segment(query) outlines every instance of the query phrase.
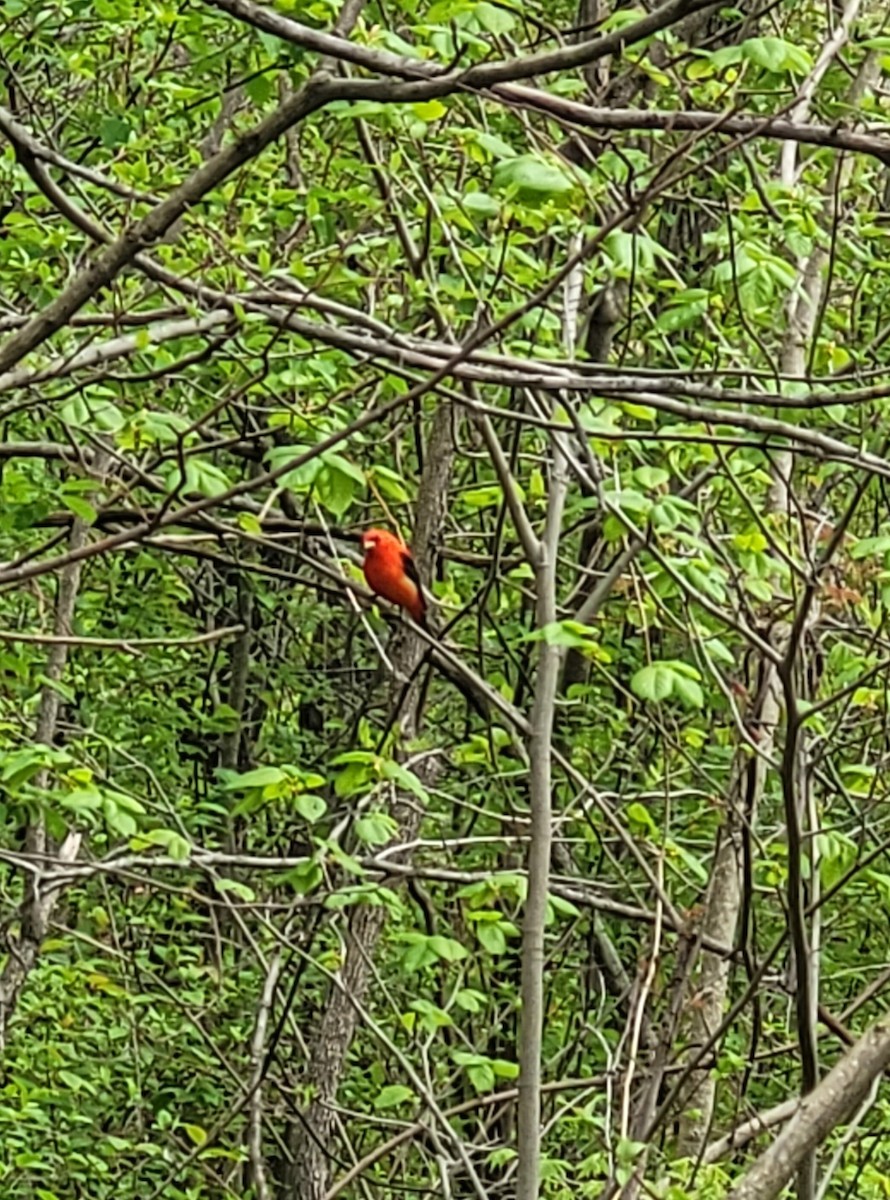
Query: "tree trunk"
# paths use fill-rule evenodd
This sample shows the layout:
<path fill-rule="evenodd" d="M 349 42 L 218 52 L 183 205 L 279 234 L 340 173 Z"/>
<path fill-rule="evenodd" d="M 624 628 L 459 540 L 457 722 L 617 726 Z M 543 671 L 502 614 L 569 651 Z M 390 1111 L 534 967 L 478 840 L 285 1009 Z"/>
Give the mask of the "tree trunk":
<path fill-rule="evenodd" d="M 334 1104 L 357 1023 L 357 1006 L 363 1002 L 373 973 L 373 957 L 387 918 L 384 907 L 359 906 L 352 912 L 347 927 L 340 979 L 342 986 L 331 987 L 313 1039 L 304 1078 L 313 1098 L 298 1120 L 291 1122 L 288 1139 L 292 1160 L 287 1169 L 282 1196 L 297 1200 L 323 1200 L 328 1187 L 334 1128 Z M 423 578 L 430 578 L 434 549 L 445 517 L 448 487 L 454 454 L 453 410 L 443 403 L 435 413 L 426 458 L 426 468 L 419 489 L 413 548 Z M 423 655 L 423 644 L 410 632 L 400 637 L 392 657 L 397 679 L 410 677 Z M 401 732 L 405 741 L 415 737 L 421 725 L 423 696 L 419 680 L 415 680 L 402 708 Z M 423 816 L 413 795 L 408 803 L 398 803 L 393 814 L 399 825 L 397 841 L 411 842 L 416 836 Z M 430 783 L 437 768 L 436 759 L 426 758 L 416 771 L 423 783 Z"/>
<path fill-rule="evenodd" d="M 38 873 L 28 873 L 25 880 L 25 893 L 19 911 L 20 930 L 17 940 L 10 939 L 9 951 L 0 976 L 0 1047 L 5 1046 L 8 1026 L 28 977 L 37 960 L 61 891 L 42 887 Z M 51 746 L 55 740 L 61 694 L 56 685 L 62 680 L 70 648 L 64 642 L 50 645 L 45 671 L 46 682 L 41 692 L 34 737 L 35 743 Z M 68 564 L 60 570 L 52 634 L 70 637 L 82 570 L 82 561 Z M 48 851 L 46 829 L 42 817 L 37 817 L 28 827 L 25 837 L 26 851 L 38 859 Z M 70 831 L 55 855 L 64 862 L 74 861 L 79 850 L 81 835 Z M 77 550 L 87 542 L 88 526 L 77 518 L 72 525 L 68 546 L 69 550 Z M 35 776 L 34 785 L 39 790 L 46 790 L 49 784 L 49 771 L 43 769 Z M 97 455 L 93 469 L 102 474 L 108 461 L 104 455 Z"/>

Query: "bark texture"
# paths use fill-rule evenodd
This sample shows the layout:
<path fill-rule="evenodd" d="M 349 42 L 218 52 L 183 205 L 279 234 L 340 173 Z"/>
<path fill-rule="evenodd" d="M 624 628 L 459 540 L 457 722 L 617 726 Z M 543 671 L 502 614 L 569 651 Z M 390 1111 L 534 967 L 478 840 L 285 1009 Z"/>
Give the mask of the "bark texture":
<path fill-rule="evenodd" d="M 384 907 L 360 906 L 353 911 L 346 928 L 343 964 L 340 973 L 341 987 L 331 987 L 310 1048 L 310 1057 L 304 1078 L 313 1098 L 299 1120 L 291 1123 L 289 1141 L 292 1161 L 287 1170 L 283 1195 L 294 1200 L 324 1200 L 328 1187 L 335 1123 L 333 1106 L 357 1023 L 356 1003 L 362 1003 L 373 975 L 373 956 L 387 918 Z M 413 549 L 423 578 L 428 579 L 436 545 L 444 520 L 454 452 L 453 411 L 444 404 L 435 413 L 427 449 L 426 469 L 419 489 Z M 397 677 L 409 678 L 423 655 L 423 646 L 411 632 L 402 633 L 391 656 Z M 422 690 L 417 680 L 412 686 L 402 708 L 401 733 L 407 741 L 416 735 L 422 722 Z M 397 802 L 393 814 L 399 825 L 398 840 L 409 842 L 416 837 L 422 816 L 414 796 L 410 802 Z M 416 772 L 425 784 L 436 769 L 435 759 L 427 758 Z"/>
<path fill-rule="evenodd" d="M 799 1170 L 802 1164 L 837 1126 L 850 1116 L 863 1101 L 877 1076 L 890 1065 L 890 1021 L 883 1020 L 871 1028 L 835 1066 L 812 1093 L 803 1098 L 797 1113 L 775 1140 L 746 1173 L 729 1195 L 728 1200 L 773 1200 Z"/>
<path fill-rule="evenodd" d="M 8 952 L 0 977 L 0 1049 L 5 1045 L 8 1026 L 28 978 L 38 959 L 41 944 L 46 936 L 52 914 L 61 892 L 43 887 L 39 867 L 26 876 L 24 897 L 19 912 L 19 935 L 7 939 Z M 56 685 L 61 681 L 68 660 L 69 645 L 55 642 L 49 649 L 45 670 L 46 682 L 41 693 L 34 735 L 35 743 L 51 746 L 55 740 L 61 695 Z M 81 562 L 73 562 L 60 571 L 52 632 L 57 636 L 70 636 L 82 569 Z M 45 854 L 49 848 L 44 820 L 37 818 L 28 828 L 25 839 L 28 854 L 39 856 Z M 70 832 L 56 852 L 56 857 L 66 862 L 76 859 L 82 838 L 75 832 Z M 87 526 L 79 519 L 73 522 L 68 549 L 76 549 L 85 544 L 88 534 Z M 33 782 L 38 790 L 45 790 L 49 784 L 49 771 L 40 770 Z M 95 464 L 104 471 L 105 458 Z"/>

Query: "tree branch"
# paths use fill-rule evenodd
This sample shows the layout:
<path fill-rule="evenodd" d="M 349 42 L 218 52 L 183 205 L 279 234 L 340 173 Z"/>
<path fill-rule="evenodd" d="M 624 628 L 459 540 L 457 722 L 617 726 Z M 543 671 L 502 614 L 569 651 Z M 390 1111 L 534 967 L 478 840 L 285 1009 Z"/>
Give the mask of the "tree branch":
<path fill-rule="evenodd" d="M 802 1162 L 826 1139 L 828 1135 L 860 1106 L 865 1099 L 876 1077 L 890 1066 L 890 1020 L 884 1019 L 874 1025 L 834 1067 L 814 1090 L 804 1097 L 796 1114 L 767 1150 L 757 1159 L 729 1194 L 728 1200 L 773 1200 L 791 1179 Z"/>

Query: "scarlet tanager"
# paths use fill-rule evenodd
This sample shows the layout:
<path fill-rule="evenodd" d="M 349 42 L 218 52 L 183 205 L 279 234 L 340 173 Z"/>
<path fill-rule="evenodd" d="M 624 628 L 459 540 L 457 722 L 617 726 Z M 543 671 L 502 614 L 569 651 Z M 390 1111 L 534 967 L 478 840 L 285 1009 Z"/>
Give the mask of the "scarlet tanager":
<path fill-rule="evenodd" d="M 389 531 L 375 528 L 364 532 L 361 537 L 361 543 L 364 550 L 363 570 L 366 581 L 375 594 L 405 609 L 418 624 L 427 629 L 426 604 L 418 571 L 409 548 Z"/>

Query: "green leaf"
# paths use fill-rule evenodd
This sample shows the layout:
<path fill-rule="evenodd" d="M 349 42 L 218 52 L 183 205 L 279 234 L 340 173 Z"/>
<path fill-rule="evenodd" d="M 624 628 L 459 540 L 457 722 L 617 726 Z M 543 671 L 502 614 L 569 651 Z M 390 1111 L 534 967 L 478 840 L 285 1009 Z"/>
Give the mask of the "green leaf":
<path fill-rule="evenodd" d="M 517 152 L 510 144 L 495 135 L 474 129 L 467 131 L 477 144 L 484 149 L 496 159 L 509 159 L 517 157 Z"/>
<path fill-rule="evenodd" d="M 419 999 L 411 1002 L 410 1009 L 421 1017 L 421 1025 L 432 1033 L 438 1029 L 453 1026 L 454 1022 L 448 1013 L 427 999 Z"/>
<path fill-rule="evenodd" d="M 701 709 L 704 705 L 704 696 L 702 688 L 695 680 L 685 677 L 681 674 L 674 674 L 673 693 L 687 708 Z"/>
<path fill-rule="evenodd" d="M 672 839 L 666 839 L 665 848 L 668 854 L 680 858 L 687 868 L 701 884 L 706 884 L 709 877 L 708 871 L 703 863 L 694 855 L 684 847 Z"/>
<path fill-rule="evenodd" d="M 94 787 L 76 788 L 62 798 L 62 803 L 68 808 L 75 812 L 83 813 L 96 812 L 103 808 L 104 799 L 100 791 Z"/>
<path fill-rule="evenodd" d="M 766 70 L 777 74 L 792 73 L 804 75 L 812 70 L 812 58 L 802 46 L 777 37 L 768 36 L 748 39 L 742 42 L 739 47 L 742 57 L 747 59 Z"/>
<path fill-rule="evenodd" d="M 672 694 L 675 680 L 674 672 L 662 664 L 651 664 L 638 670 L 631 678 L 630 684 L 632 692 L 641 699 L 657 703 L 666 699 Z"/>
<path fill-rule="evenodd" d="M 380 1110 L 394 1107 L 415 1100 L 415 1093 L 411 1088 L 404 1085 L 394 1084 L 383 1088 L 374 1099 L 373 1106 L 375 1110 Z"/>
<path fill-rule="evenodd" d="M 304 490 L 312 485 L 324 466 L 323 459 L 319 455 L 279 476 L 278 482 L 281 486 L 296 490 Z M 278 470 L 287 463 L 295 460 L 314 448 L 308 445 L 295 444 L 287 446 L 276 446 L 267 451 L 264 459 L 270 470 Z"/>
<path fill-rule="evenodd" d="M 476 926 L 476 933 L 480 943 L 488 953 L 497 956 L 506 952 L 507 942 L 505 934 L 500 922 L 496 923 L 481 923 Z"/>
<path fill-rule="evenodd" d="M 548 901 L 555 913 L 572 918 L 577 918 L 581 916 L 581 913 L 577 906 L 567 899 L 551 893 L 549 896 Z"/>
<path fill-rule="evenodd" d="M 624 489 L 619 491 L 606 493 L 609 503 L 621 510 L 633 514 L 640 514 L 644 515 L 651 510 L 652 504 L 650 498 L 634 490 Z"/>
<path fill-rule="evenodd" d="M 132 797 L 116 791 L 106 793 L 120 809 L 137 814 L 144 814 L 146 811 L 145 806 L 139 801 Z"/>
<path fill-rule="evenodd" d="M 441 119 L 448 111 L 447 106 L 438 99 L 411 104 L 411 110 L 418 119 L 424 122 L 430 123 Z"/>
<path fill-rule="evenodd" d="M 77 517 L 86 524 L 92 526 L 95 522 L 97 518 L 97 511 L 94 506 L 87 501 L 80 497 L 68 494 L 62 494 L 61 499 L 62 504 Z"/>
<path fill-rule="evenodd" d="M 37 744 L 27 746 L 9 752 L 1 757 L 0 780 L 8 790 L 15 791 L 42 770 L 68 762 L 68 756 L 45 745 Z"/>
<path fill-rule="evenodd" d="M 89 1086 L 82 1077 L 66 1069 L 61 1068 L 58 1073 L 60 1080 L 69 1088 L 74 1092 L 78 1092 Z"/>
<path fill-rule="evenodd" d="M 707 300 L 702 299 L 683 304 L 674 303 L 665 308 L 659 315 L 654 326 L 663 333 L 674 333 L 696 326 L 708 310 L 709 305 Z"/>
<path fill-rule="evenodd" d="M 651 466 L 643 466 L 636 469 L 633 474 L 635 482 L 648 490 L 659 490 L 670 481 L 670 473 L 662 468 Z"/>
<path fill-rule="evenodd" d="M 610 32 L 622 29 L 632 25 L 646 15 L 646 10 L 632 6 L 613 10 L 600 23 L 597 29 L 601 32 Z"/>
<path fill-rule="evenodd" d="M 383 769 L 384 777 L 397 783 L 400 787 L 414 795 L 417 799 L 425 803 L 429 801 L 429 795 L 418 776 L 412 771 L 395 761 L 389 761 L 384 764 Z"/>
<path fill-rule="evenodd" d="M 485 486 L 464 491 L 460 497 L 461 501 L 466 507 L 479 509 L 497 506 L 503 501 L 503 492 L 499 484 L 494 483 Z"/>
<path fill-rule="evenodd" d="M 861 539 L 852 546 L 850 550 L 851 557 L 857 560 L 868 557 L 887 554 L 890 550 L 890 535 L 879 535 Z"/>
<path fill-rule="evenodd" d="M 477 1013 L 482 1011 L 487 1001 L 485 994 L 474 989 L 468 988 L 462 988 L 457 991 L 454 998 L 455 1004 L 464 1011 L 471 1013 Z"/>
<path fill-rule="evenodd" d="M 736 659 L 734 655 L 721 639 L 709 634 L 703 634 L 702 639 L 704 643 L 704 649 L 713 661 L 732 667 L 736 665 Z"/>
<path fill-rule="evenodd" d="M 465 1051 L 455 1051 L 452 1056 L 457 1064 L 464 1067 L 472 1085 L 477 1092 L 489 1091 L 494 1087 L 496 1077 L 492 1061 L 485 1056 Z"/>
<path fill-rule="evenodd" d="M 263 534 L 263 526 L 257 516 L 252 513 L 242 512 L 237 515 L 237 524 L 244 532 L 251 536 L 258 537 Z"/>
<path fill-rule="evenodd" d="M 124 426 L 125 419 L 119 407 L 112 401 L 98 394 L 99 389 L 95 389 L 97 394 L 79 394 L 61 406 L 59 414 L 64 423 L 77 427 L 95 429 L 110 433 L 116 433 Z"/>
<path fill-rule="evenodd" d="M 681 660 L 670 660 L 665 663 L 675 674 L 695 680 L 701 680 L 701 674 L 696 667 L 691 664 Z"/>
<path fill-rule="evenodd" d="M 321 884 L 324 878 L 324 872 L 320 863 L 314 857 L 298 864 L 289 870 L 284 878 L 287 883 L 296 892 L 302 896 L 310 893 Z"/>
<path fill-rule="evenodd" d="M 485 0 L 481 0 L 476 5 L 473 11 L 473 15 L 479 26 L 487 32 L 497 36 L 510 33 L 516 25 L 516 19 L 512 13 Z"/>
<path fill-rule="evenodd" d="M 424 967 L 434 964 L 438 961 L 438 957 L 429 945 L 429 939 L 426 935 L 418 933 L 406 933 L 399 936 L 399 940 L 406 944 L 407 948 L 402 956 L 401 963 L 404 970 L 409 973 L 419 970 Z"/>
<path fill-rule="evenodd" d="M 185 1123 L 182 1127 L 193 1144 L 200 1147 L 204 1146 L 208 1139 L 208 1134 L 204 1128 L 195 1124 Z"/>
<path fill-rule="evenodd" d="M 376 463 L 368 472 L 368 476 L 376 485 L 383 496 L 398 503 L 406 503 L 410 497 L 403 477 L 394 470 Z"/>
<path fill-rule="evenodd" d="M 466 192 L 461 200 L 465 209 L 478 218 L 484 219 L 498 216 L 501 210 L 500 202 L 488 193 L 481 191 Z"/>
<path fill-rule="evenodd" d="M 354 465 L 334 454 L 324 456 L 321 469 L 316 476 L 316 487 L 319 500 L 337 519 L 341 519 L 352 503 L 358 491 L 364 488 L 365 482 L 364 475 Z"/>
<path fill-rule="evenodd" d="M 605 242 L 609 254 L 620 275 L 637 274 L 641 272 L 652 272 L 658 259 L 672 260 L 675 256 L 649 235 L 638 230 L 633 232 L 622 229 L 614 229 L 607 236 Z"/>
<path fill-rule="evenodd" d="M 280 767 L 266 766 L 257 768 L 234 777 L 226 781 L 223 786 L 228 790 L 243 790 L 266 787 L 270 785 L 279 784 L 289 777 Z"/>
<path fill-rule="evenodd" d="M 734 66 L 740 63 L 743 58 L 743 52 L 740 45 L 724 47 L 712 52 L 708 55 L 712 68 L 721 71 L 728 66 Z"/>
<path fill-rule="evenodd" d="M 518 1078 L 519 1074 L 519 1068 L 518 1064 L 508 1060 L 500 1059 L 490 1060 L 493 1071 L 496 1077 L 510 1080 Z"/>
<path fill-rule="evenodd" d="M 264 73 L 255 76 L 244 84 L 244 90 L 253 103 L 260 107 L 266 104 L 273 96 L 275 92 L 274 76 L 268 73 Z"/>
<path fill-rule="evenodd" d="M 749 575 L 745 579 L 745 587 L 748 592 L 757 599 L 764 603 L 768 603 L 772 600 L 773 594 L 773 589 L 767 581 Z"/>
<path fill-rule="evenodd" d="M 327 106 L 328 114 L 337 119 L 353 119 L 375 117 L 386 112 L 387 106 L 378 101 L 366 100 L 360 100 L 355 102 L 343 101 L 334 101 Z"/>
<path fill-rule="evenodd" d="M 540 203 L 548 199 L 560 197 L 573 190 L 577 185 L 576 179 L 564 165 L 535 154 L 526 154 L 500 161 L 494 169 L 494 183 L 498 188 L 515 190 L 519 197 L 529 202 Z"/>
<path fill-rule="evenodd" d="M 595 642 L 598 636 L 597 632 L 593 627 L 587 626 L 575 621 L 564 620 L 549 623 L 539 629 L 524 635 L 523 640 L 532 641 L 542 640 L 551 645 L 563 646 L 577 649 L 586 648 L 591 642 Z"/>
<path fill-rule="evenodd" d="M 183 862 L 189 859 L 191 851 L 191 847 L 189 843 L 185 838 L 178 834 L 174 834 L 170 839 L 167 846 L 167 852 L 172 859 Z"/>
<path fill-rule="evenodd" d="M 106 116 L 99 121 L 99 136 L 103 145 L 107 148 L 112 148 L 129 141 L 132 132 L 132 128 L 128 121 L 118 117 Z"/>
<path fill-rule="evenodd" d="M 138 832 L 137 836 L 131 839 L 131 848 L 138 853 L 150 848 L 163 848 L 172 859 L 183 862 L 187 861 L 190 855 L 191 848 L 189 842 L 179 833 L 170 829 L 163 828 Z"/>
<path fill-rule="evenodd" d="M 398 832 L 398 824 L 388 813 L 377 811 L 368 814 L 358 819 L 355 824 L 355 834 L 363 842 L 370 845 L 386 845 Z"/>
<path fill-rule="evenodd" d="M 383 46 L 401 57 L 414 58 L 421 58 L 422 56 L 417 46 L 406 40 L 397 33 L 388 29 L 383 29 L 380 35 Z"/>
<path fill-rule="evenodd" d="M 334 790 L 337 797 L 345 798 L 361 794 L 368 790 L 370 785 L 376 780 L 376 771 L 371 763 L 355 762 L 348 765 L 336 775 L 334 782 Z"/>
<path fill-rule="evenodd" d="M 631 679 L 631 690 L 641 699 L 659 703 L 674 695 L 685 707 L 700 708 L 704 705 L 704 696 L 698 681 L 701 677 L 699 671 L 690 664 L 680 660 L 668 660 L 652 663 L 638 670 Z"/>
<path fill-rule="evenodd" d="M 631 823 L 639 826 L 647 831 L 651 835 L 657 834 L 658 830 L 656 825 L 648 809 L 641 802 L 631 802 L 626 809 L 626 813 L 628 818 Z"/>
<path fill-rule="evenodd" d="M 364 488 L 366 481 L 365 475 L 362 469 L 354 463 L 333 451 L 327 451 L 322 457 L 324 464 L 330 469 L 348 478 L 360 488 Z"/>
<path fill-rule="evenodd" d="M 313 823 L 319 820 L 327 811 L 327 804 L 323 798 L 314 794 L 301 792 L 294 797 L 293 804 L 296 812 L 308 822 Z"/>
<path fill-rule="evenodd" d="M 432 935 L 428 942 L 430 948 L 437 957 L 451 963 L 459 961 L 467 956 L 467 951 L 457 940 L 439 935 Z"/>
<path fill-rule="evenodd" d="M 216 890 L 222 893 L 231 893 L 235 895 L 240 899 L 248 903 L 253 903 L 256 899 L 256 894 L 253 889 L 245 883 L 241 881 L 226 877 L 220 877 L 213 880 Z"/>
<path fill-rule="evenodd" d="M 122 810 L 116 805 L 111 797 L 105 796 L 102 802 L 103 815 L 108 827 L 127 839 L 131 837 L 138 831 L 138 825 L 134 817 L 128 812 Z"/>
<path fill-rule="evenodd" d="M 229 489 L 231 484 L 224 471 L 211 462 L 190 458 L 188 462 L 188 469 L 186 487 L 186 491 L 194 491 L 204 496 L 212 498 L 221 495 Z"/>

